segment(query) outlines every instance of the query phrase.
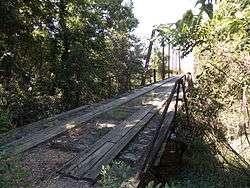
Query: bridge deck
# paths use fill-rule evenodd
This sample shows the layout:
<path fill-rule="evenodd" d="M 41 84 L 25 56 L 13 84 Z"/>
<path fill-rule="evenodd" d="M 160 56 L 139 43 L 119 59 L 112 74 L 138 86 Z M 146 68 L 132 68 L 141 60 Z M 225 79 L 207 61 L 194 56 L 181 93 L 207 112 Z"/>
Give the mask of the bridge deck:
<path fill-rule="evenodd" d="M 169 96 L 175 85 L 176 81 L 181 77 L 174 77 L 140 89 L 136 90 L 129 94 L 120 98 L 107 101 L 96 105 L 86 106 L 45 119 L 33 124 L 28 125 L 23 128 L 17 130 L 10 135 L 4 135 L 3 137 L 6 143 L 3 149 L 6 153 L 13 154 L 19 154 L 23 165 L 32 171 L 32 180 L 36 185 L 39 184 L 48 187 L 62 187 L 61 180 L 66 178 L 70 178 L 75 181 L 78 179 L 80 184 L 83 185 L 82 179 L 92 180 L 96 180 L 100 173 L 101 167 L 109 163 L 118 157 L 123 160 L 133 160 L 135 163 L 142 159 L 145 152 L 152 142 L 156 130 L 159 123 L 151 124 L 152 120 L 164 106 L 168 100 L 170 104 L 168 111 L 168 118 L 167 127 L 171 122 L 175 114 L 169 112 L 174 111 L 175 100 L 169 101 Z M 130 142 L 134 139 L 140 135 L 138 143 L 131 148 L 128 148 Z M 54 183 L 44 184 L 44 179 L 50 180 Z M 60 180 L 55 180 L 59 174 Z"/>
<path fill-rule="evenodd" d="M 29 130 L 32 130 L 34 126 L 39 127 L 41 130 L 36 131 L 15 140 L 5 145 L 5 153 L 17 154 L 33 147 L 44 142 L 77 126 L 92 119 L 97 116 L 103 113 L 120 106 L 132 100 L 133 99 L 138 97 L 160 86 L 169 80 L 164 80 L 157 83 L 141 89 L 127 96 L 119 98 L 105 104 L 102 104 L 98 106 L 91 107 L 84 113 L 76 117 L 73 116 L 66 119 L 59 116 L 53 118 L 49 118 L 45 120 L 35 124 L 29 125 Z M 72 110 L 71 112 L 66 115 L 72 115 Z M 84 106 L 81 110 L 88 108 Z"/>
<path fill-rule="evenodd" d="M 154 98 L 145 106 L 141 104 L 140 109 L 137 104 L 138 110 L 131 116 L 118 125 L 95 144 L 95 145 L 88 153 L 84 154 L 84 152 L 79 153 L 79 155 L 67 164 L 64 167 L 60 172 L 70 176 L 80 179 L 85 178 L 95 180 L 98 176 L 103 165 L 106 165 L 112 161 L 117 155 L 131 140 L 145 125 L 155 114 L 158 110 L 162 108 L 168 98 L 172 88 L 175 83 L 175 79 L 167 83 L 162 85 L 156 89 Z M 134 105 L 134 100 L 130 102 Z M 126 105 L 131 105 L 130 103 Z"/>

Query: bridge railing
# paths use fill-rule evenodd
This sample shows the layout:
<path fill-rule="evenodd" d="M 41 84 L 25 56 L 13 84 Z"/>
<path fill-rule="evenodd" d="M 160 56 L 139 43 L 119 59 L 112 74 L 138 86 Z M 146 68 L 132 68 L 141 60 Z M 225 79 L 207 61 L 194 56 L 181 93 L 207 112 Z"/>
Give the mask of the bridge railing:
<path fill-rule="evenodd" d="M 147 154 L 145 157 L 140 169 L 139 173 L 138 173 L 136 178 L 137 178 L 138 183 L 142 180 L 144 175 L 147 171 L 155 162 L 157 158 L 159 152 L 164 142 L 165 142 L 170 139 L 171 135 L 175 130 L 174 126 L 173 121 L 176 115 L 178 109 L 178 105 L 180 101 L 184 104 L 184 108 L 186 113 L 186 119 L 188 124 L 190 123 L 186 92 L 192 87 L 192 79 L 191 74 L 188 74 L 181 76 L 176 82 L 171 92 L 167 101 L 166 101 L 164 109 L 161 116 L 161 120 L 159 125 L 154 136 L 154 138 L 151 144 L 151 145 L 146 152 Z M 180 99 L 180 93 L 182 93 L 182 99 Z"/>

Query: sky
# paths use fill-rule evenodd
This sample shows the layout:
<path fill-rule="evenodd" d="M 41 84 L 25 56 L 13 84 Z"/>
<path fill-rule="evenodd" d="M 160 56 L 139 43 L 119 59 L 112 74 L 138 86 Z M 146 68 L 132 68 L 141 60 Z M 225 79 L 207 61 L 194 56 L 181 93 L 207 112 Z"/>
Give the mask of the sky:
<path fill-rule="evenodd" d="M 139 20 L 139 24 L 134 33 L 144 41 L 148 41 L 148 38 L 149 40 L 154 25 L 162 24 L 167 23 L 174 23 L 180 19 L 181 19 L 183 15 L 186 11 L 190 9 L 194 10 L 195 4 L 198 0 L 132 0 L 134 4 L 134 11 L 135 17 Z M 193 72 L 193 67 L 194 61 L 192 55 L 189 55 L 189 56 L 183 59 L 181 63 L 182 65 L 182 69 L 186 72 Z"/>
<path fill-rule="evenodd" d="M 135 31 L 136 35 L 140 37 L 149 37 L 151 33 L 153 26 L 155 25 L 167 23 L 174 23 L 178 20 L 182 18 L 182 16 L 187 10 L 192 9 L 194 8 L 196 0 L 132 0 L 134 4 L 134 13 L 139 22 L 138 28 Z"/>

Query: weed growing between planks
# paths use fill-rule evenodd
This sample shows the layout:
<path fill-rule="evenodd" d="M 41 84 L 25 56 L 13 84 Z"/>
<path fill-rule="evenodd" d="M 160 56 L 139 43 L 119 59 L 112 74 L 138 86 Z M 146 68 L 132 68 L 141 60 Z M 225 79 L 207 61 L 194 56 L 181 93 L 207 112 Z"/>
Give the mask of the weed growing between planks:
<path fill-rule="evenodd" d="M 121 161 L 114 161 L 109 165 L 103 166 L 102 168 L 101 177 L 102 175 L 100 182 L 99 182 L 102 186 L 104 188 L 116 188 L 121 186 L 123 182 L 124 182 L 130 178 L 135 172 L 135 169 L 134 169 L 128 165 Z"/>

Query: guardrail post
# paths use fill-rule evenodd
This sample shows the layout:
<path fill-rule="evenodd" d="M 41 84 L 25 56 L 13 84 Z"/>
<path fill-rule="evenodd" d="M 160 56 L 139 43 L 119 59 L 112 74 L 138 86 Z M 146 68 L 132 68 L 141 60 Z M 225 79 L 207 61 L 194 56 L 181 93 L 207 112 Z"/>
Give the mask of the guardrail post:
<path fill-rule="evenodd" d="M 179 78 L 179 79 L 175 84 L 167 101 L 166 101 L 164 109 L 161 115 L 161 119 L 159 125 L 156 130 L 153 140 L 147 150 L 147 155 L 143 158 L 143 163 L 140 168 L 140 172 L 138 176 L 139 180 L 143 179 L 146 173 L 150 168 L 154 162 L 156 157 L 157 151 L 158 153 L 160 149 L 159 146 L 160 142 L 162 144 L 165 140 L 169 138 L 171 134 L 171 132 L 175 131 L 175 127 L 173 126 L 169 126 L 168 132 L 164 133 L 164 139 L 161 138 L 163 138 L 162 134 L 160 137 L 162 127 L 168 111 L 169 106 L 173 98 L 175 93 L 177 92 L 175 104 L 174 108 L 174 112 L 172 111 L 174 119 L 175 118 L 178 107 L 179 93 L 182 86 L 183 94 L 183 100 L 184 102 L 188 126 L 190 124 L 189 117 L 189 113 L 188 109 L 186 93 L 185 82 L 187 78 L 186 75 Z"/>
<path fill-rule="evenodd" d="M 174 118 L 175 120 L 177 112 L 178 110 L 178 105 L 179 97 L 180 87 L 181 83 L 179 83 L 183 80 L 182 79 L 178 81 L 178 83 L 176 91 L 177 95 L 176 96 L 175 112 Z M 174 132 L 175 127 L 174 125 L 173 130 Z"/>
<path fill-rule="evenodd" d="M 187 122 L 188 126 L 190 126 L 190 122 L 189 115 L 188 107 L 186 94 L 186 90 L 185 83 L 186 77 L 185 75 L 184 80 L 182 78 L 181 82 L 183 93 L 184 107 L 185 109 Z"/>

